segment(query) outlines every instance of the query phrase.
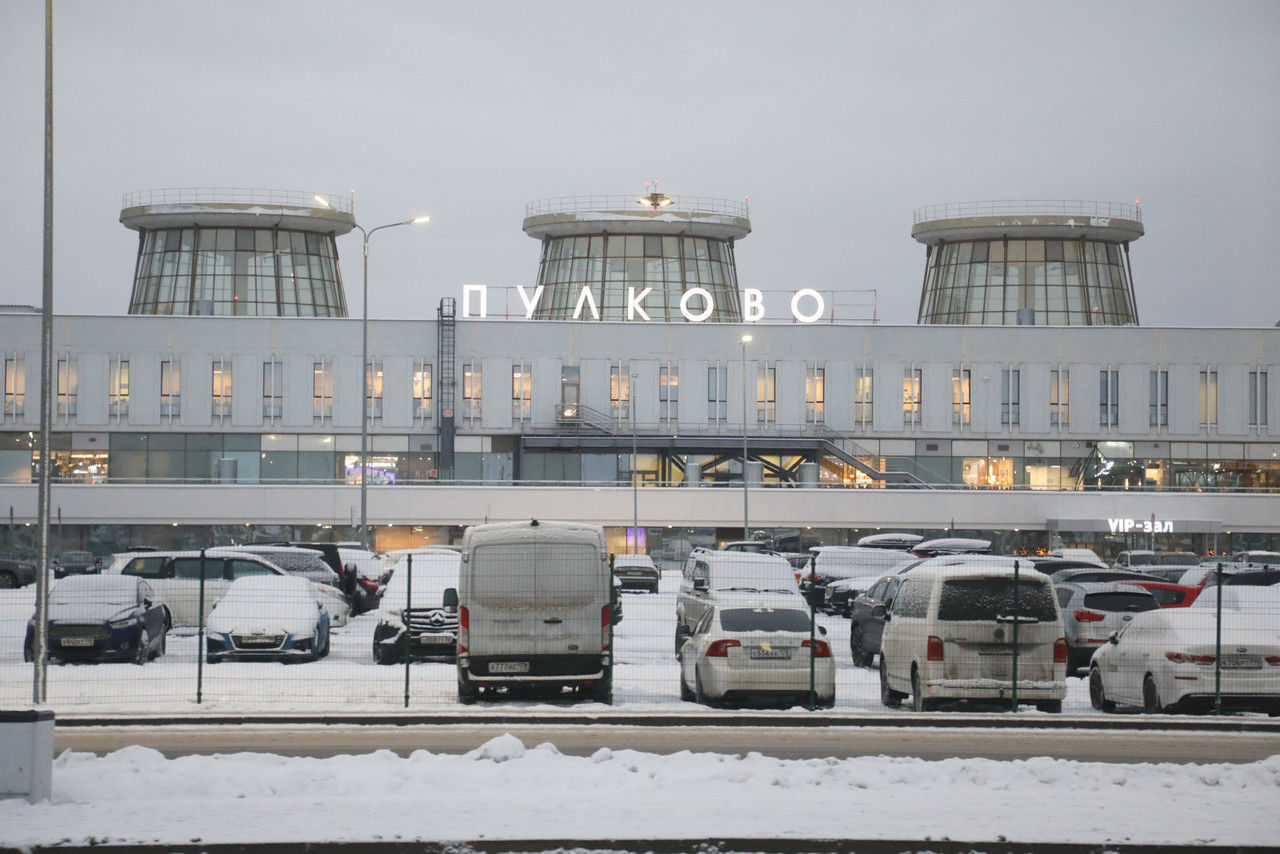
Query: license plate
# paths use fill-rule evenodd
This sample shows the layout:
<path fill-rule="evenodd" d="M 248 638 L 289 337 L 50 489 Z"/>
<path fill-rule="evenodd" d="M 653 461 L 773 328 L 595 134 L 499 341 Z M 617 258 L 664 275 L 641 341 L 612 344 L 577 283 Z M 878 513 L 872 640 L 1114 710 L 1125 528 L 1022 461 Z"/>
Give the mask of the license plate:
<path fill-rule="evenodd" d="M 749 658 L 754 659 L 791 659 L 791 652 L 789 649 L 772 649 L 768 650 L 760 648 L 751 648 L 749 651 Z"/>
<path fill-rule="evenodd" d="M 497 674 L 502 673 L 525 673 L 529 672 L 529 662 L 525 661 L 508 661 L 504 662 L 489 662 L 489 673 Z"/>
<path fill-rule="evenodd" d="M 1262 663 L 1258 658 L 1250 656 L 1224 656 L 1221 665 L 1222 669 L 1261 669 Z"/>
<path fill-rule="evenodd" d="M 93 639 L 85 637 L 67 637 L 61 639 L 61 646 L 66 647 L 89 647 L 93 645 Z"/>
<path fill-rule="evenodd" d="M 455 638 L 445 635 L 423 635 L 418 637 L 419 643 L 433 645 L 451 645 L 455 643 Z"/>

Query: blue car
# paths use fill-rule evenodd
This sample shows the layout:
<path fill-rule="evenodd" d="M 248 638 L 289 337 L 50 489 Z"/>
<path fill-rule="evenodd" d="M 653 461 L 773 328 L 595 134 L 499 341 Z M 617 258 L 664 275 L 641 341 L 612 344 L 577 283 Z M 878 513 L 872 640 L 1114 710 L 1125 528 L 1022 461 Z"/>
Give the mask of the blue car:
<path fill-rule="evenodd" d="M 329 654 L 330 618 L 315 584 L 303 578 L 284 575 L 245 576 L 234 581 L 209 615 L 206 627 L 206 660 L 210 663 L 233 660 L 313 661 Z"/>
<path fill-rule="evenodd" d="M 122 661 L 142 664 L 165 653 L 167 633 L 171 623 L 167 609 L 144 580 L 130 576 L 108 575 L 74 575 L 62 579 L 53 585 L 49 595 L 47 627 L 49 658 L 58 662 Z M 23 657 L 28 661 L 33 660 L 35 645 L 35 616 L 28 622 Z"/>

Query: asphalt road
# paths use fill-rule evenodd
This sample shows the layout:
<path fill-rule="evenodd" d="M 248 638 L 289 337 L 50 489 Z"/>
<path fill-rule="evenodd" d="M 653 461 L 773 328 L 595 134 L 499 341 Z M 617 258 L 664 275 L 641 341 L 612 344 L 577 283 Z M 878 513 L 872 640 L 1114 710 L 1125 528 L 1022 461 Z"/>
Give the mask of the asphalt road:
<path fill-rule="evenodd" d="M 550 740 L 563 754 L 588 755 L 602 747 L 668 754 L 683 751 L 741 754 L 752 751 L 788 759 L 884 755 L 930 759 L 977 757 L 1004 760 L 1043 756 L 1093 762 L 1249 763 L 1280 753 L 1280 733 L 1135 730 L 938 728 L 877 726 L 788 727 L 784 726 L 647 726 L 596 724 L 477 724 L 423 725 L 278 724 L 110 726 L 56 727 L 55 751 L 71 750 L 103 754 L 131 745 L 148 746 L 170 756 L 240 752 L 265 752 L 285 755 L 323 757 L 387 749 L 404 756 L 418 749 L 439 753 L 464 753 L 503 733 L 510 733 L 530 747 Z"/>

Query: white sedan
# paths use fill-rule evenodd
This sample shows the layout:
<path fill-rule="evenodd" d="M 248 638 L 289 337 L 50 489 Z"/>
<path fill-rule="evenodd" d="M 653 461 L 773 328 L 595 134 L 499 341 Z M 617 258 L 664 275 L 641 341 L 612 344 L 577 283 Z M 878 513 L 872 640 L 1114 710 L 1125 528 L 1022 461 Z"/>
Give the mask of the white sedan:
<path fill-rule="evenodd" d="M 1280 627 L 1273 614 L 1262 614 L 1228 608 L 1222 609 L 1222 633 L 1220 650 L 1216 642 L 1215 609 L 1194 607 L 1156 610 L 1135 615 L 1132 621 L 1095 652 L 1090 663 L 1089 684 L 1091 704 L 1100 711 L 1113 711 L 1118 704 L 1137 706 L 1149 713 L 1212 708 L 1215 701 L 1215 681 L 1219 680 L 1223 708 L 1258 710 L 1280 715 Z"/>
<path fill-rule="evenodd" d="M 812 660 L 813 690 L 817 706 L 832 707 L 835 694 L 835 668 L 829 645 L 822 637 L 824 630 L 810 642 L 810 612 L 796 606 L 794 597 L 764 597 L 744 594 L 737 602 L 729 595 L 705 612 L 680 651 L 680 698 L 709 705 L 726 701 L 763 700 L 807 704 L 810 694 L 810 664 Z"/>

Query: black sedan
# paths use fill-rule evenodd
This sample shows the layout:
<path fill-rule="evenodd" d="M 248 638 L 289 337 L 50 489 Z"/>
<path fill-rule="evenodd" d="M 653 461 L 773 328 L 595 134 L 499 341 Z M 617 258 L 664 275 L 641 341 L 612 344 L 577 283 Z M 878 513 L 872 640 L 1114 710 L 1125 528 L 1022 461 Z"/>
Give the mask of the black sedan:
<path fill-rule="evenodd" d="M 904 577 L 902 574 L 891 574 L 883 577 L 854 599 L 851 606 L 850 647 L 853 664 L 870 668 L 876 654 L 880 652 L 886 613 Z"/>
<path fill-rule="evenodd" d="M 82 661 L 125 661 L 140 664 L 164 654 L 170 621 L 168 611 L 145 581 L 137 576 L 111 575 L 73 575 L 54 584 L 49 594 L 47 627 L 49 658 L 61 662 Z M 35 616 L 28 623 L 24 648 L 24 660 L 33 661 L 35 645 Z"/>
<path fill-rule="evenodd" d="M 86 551 L 69 551 L 61 554 L 53 560 L 54 578 L 62 578 L 69 575 L 100 573 L 103 567 L 102 560 L 91 553 Z"/>
<path fill-rule="evenodd" d="M 0 589 L 9 589 L 23 586 L 34 582 L 36 577 L 36 564 L 32 561 L 23 559 L 13 552 L 0 552 Z"/>

